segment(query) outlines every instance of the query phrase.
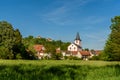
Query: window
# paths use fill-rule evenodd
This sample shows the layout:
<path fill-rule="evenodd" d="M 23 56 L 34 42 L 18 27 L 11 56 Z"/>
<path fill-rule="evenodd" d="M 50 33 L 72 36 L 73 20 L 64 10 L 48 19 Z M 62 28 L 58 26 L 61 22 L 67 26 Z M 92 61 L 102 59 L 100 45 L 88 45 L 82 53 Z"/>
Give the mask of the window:
<path fill-rule="evenodd" d="M 78 43 L 77 39 L 76 42 L 77 43 Z"/>
<path fill-rule="evenodd" d="M 76 49 L 76 47 L 73 48 Z"/>

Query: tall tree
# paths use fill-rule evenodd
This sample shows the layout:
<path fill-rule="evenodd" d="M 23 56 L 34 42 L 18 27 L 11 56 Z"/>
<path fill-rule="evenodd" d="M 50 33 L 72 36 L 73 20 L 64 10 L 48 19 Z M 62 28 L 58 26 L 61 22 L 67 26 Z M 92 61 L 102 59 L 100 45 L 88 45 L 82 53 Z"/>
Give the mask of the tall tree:
<path fill-rule="evenodd" d="M 104 57 L 103 55 L 104 59 L 109 60 L 117 60 L 118 61 L 119 60 L 120 62 L 120 16 L 116 16 L 112 19 L 111 20 L 112 23 L 110 27 L 111 31 L 111 32 L 105 46 L 104 51 Z"/>
<path fill-rule="evenodd" d="M 22 36 L 18 29 L 14 30 L 14 29 L 11 24 L 5 21 L 0 21 L 0 58 L 3 59 L 9 59 L 24 58 L 26 56 L 25 51 L 24 45 L 22 43 Z"/>
<path fill-rule="evenodd" d="M 1 23 L 0 21 L 0 35 L 1 39 L 0 42 L 0 46 L 1 50 L 0 48 L 0 54 L 1 58 L 13 58 L 13 54 L 12 51 L 13 53 L 12 47 L 14 44 L 14 39 L 15 41 L 14 35 L 14 31 L 11 24 L 7 23 L 6 21 L 2 21 Z M 4 52 L 4 53 L 3 54 L 3 52 Z M 2 56 L 1 57 L 1 55 L 2 55 Z M 3 57 L 3 55 L 4 55 L 4 56 Z"/>

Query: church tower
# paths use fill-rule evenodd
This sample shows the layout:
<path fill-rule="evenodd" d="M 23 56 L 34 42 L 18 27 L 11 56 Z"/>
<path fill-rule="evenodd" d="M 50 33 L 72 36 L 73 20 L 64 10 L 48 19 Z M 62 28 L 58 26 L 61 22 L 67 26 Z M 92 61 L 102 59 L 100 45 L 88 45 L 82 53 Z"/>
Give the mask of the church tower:
<path fill-rule="evenodd" d="M 74 41 L 74 43 L 71 43 L 68 47 L 68 51 L 73 52 L 77 52 L 82 50 L 81 44 L 81 40 L 78 32 Z"/>
<path fill-rule="evenodd" d="M 78 31 L 75 39 L 74 42 L 77 46 L 81 47 L 81 41 Z"/>

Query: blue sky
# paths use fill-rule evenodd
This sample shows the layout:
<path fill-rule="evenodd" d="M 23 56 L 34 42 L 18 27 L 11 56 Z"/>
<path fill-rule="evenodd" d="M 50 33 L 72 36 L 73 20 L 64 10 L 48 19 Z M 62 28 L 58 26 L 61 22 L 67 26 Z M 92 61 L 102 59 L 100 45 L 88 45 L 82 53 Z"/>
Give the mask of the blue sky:
<path fill-rule="evenodd" d="M 115 16 L 120 15 L 120 0 L 0 0 L 0 21 L 4 21 L 3 20 L 7 21 L 12 24 L 15 29 L 18 28 L 24 37 L 26 37 L 30 35 L 32 35 L 36 37 L 40 35 L 42 37 L 48 38 L 48 37 L 53 39 L 55 40 L 59 40 L 73 42 L 75 38 L 77 32 L 79 32 L 80 36 L 82 40 L 82 44 L 83 48 L 96 49 L 103 49 L 104 47 L 105 41 L 107 40 L 109 33 L 110 35 L 110 31 L 109 27 L 111 23 L 111 18 L 113 18 Z"/>

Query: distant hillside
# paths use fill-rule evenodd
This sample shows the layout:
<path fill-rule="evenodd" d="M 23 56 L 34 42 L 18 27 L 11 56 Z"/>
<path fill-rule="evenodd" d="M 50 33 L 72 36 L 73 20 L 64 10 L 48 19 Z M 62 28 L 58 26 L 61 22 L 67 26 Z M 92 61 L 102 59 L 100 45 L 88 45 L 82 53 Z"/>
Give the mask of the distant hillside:
<path fill-rule="evenodd" d="M 29 54 L 36 54 L 36 53 L 33 47 L 34 45 L 39 44 L 44 46 L 46 50 L 46 53 L 56 53 L 56 49 L 59 48 L 62 50 L 60 51 L 66 51 L 68 46 L 70 43 L 71 42 L 64 42 L 60 40 L 53 40 L 49 38 L 45 38 L 38 36 L 40 37 L 37 37 L 29 36 L 24 38 L 23 37 L 22 42 L 27 50 L 32 53 Z"/>

